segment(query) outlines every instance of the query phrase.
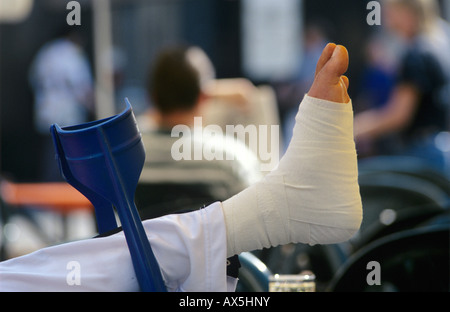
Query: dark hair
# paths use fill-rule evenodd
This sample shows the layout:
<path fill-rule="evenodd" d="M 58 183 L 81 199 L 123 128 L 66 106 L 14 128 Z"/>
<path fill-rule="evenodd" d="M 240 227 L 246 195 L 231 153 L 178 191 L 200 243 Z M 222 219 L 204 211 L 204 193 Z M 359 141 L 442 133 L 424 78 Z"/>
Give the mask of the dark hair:
<path fill-rule="evenodd" d="M 162 113 L 169 113 L 182 110 L 186 111 L 191 109 L 195 106 L 201 91 L 199 72 L 195 68 L 189 61 L 187 57 L 188 47 L 172 47 L 162 50 L 157 56 L 150 74 L 148 85 L 148 90 L 152 97 L 155 107 Z"/>

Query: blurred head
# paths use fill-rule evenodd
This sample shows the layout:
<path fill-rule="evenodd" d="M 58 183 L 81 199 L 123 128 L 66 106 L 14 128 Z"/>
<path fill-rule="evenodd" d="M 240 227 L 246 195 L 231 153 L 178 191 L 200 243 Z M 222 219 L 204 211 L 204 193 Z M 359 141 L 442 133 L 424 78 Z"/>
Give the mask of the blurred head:
<path fill-rule="evenodd" d="M 405 39 L 411 39 L 423 33 L 426 33 L 431 31 L 439 17 L 439 10 L 438 3 L 434 0 L 384 0 L 384 10 L 386 26 L 391 30 Z"/>
<path fill-rule="evenodd" d="M 208 80 L 213 78 L 213 71 L 211 63 L 205 53 L 200 49 L 196 47 L 172 47 L 162 50 L 156 58 L 153 68 L 150 72 L 148 90 L 151 95 L 155 106 L 161 114 L 169 114 L 177 112 L 189 112 L 195 109 L 202 96 L 202 85 Z"/>

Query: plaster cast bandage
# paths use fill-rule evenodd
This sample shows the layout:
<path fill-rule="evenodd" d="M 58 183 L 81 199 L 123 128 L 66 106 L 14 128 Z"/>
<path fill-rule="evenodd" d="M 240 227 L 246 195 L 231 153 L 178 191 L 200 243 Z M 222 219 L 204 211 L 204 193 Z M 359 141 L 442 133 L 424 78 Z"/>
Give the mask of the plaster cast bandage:
<path fill-rule="evenodd" d="M 353 134 L 353 112 L 351 103 L 337 103 L 306 96 L 300 104 L 290 145 L 276 168 L 260 181 L 222 203 L 227 231 L 227 257 L 243 252 L 290 243 L 324 244 L 341 242 L 349 239 L 359 228 L 362 217 L 362 207 L 358 181 L 357 159 Z"/>

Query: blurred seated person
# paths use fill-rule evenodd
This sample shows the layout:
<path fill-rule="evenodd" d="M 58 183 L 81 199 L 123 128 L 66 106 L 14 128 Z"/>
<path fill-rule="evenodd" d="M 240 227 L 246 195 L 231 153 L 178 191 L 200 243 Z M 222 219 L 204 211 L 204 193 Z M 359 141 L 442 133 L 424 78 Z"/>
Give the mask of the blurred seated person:
<path fill-rule="evenodd" d="M 213 96 L 244 101 L 244 93 L 233 93 L 228 88 L 208 87 L 209 91 L 205 92 L 205 82 L 211 81 L 211 72 L 207 72 L 204 65 L 207 58 L 203 51 L 197 47 L 166 47 L 157 57 L 149 74 L 148 89 L 155 110 L 151 117 L 154 127 L 141 126 L 142 138 L 146 151 L 146 160 L 136 192 L 136 204 L 143 219 L 152 218 L 173 212 L 197 209 L 212 202 L 225 199 L 241 191 L 261 178 L 259 163 L 255 155 L 240 142 L 222 135 L 221 131 L 212 133 L 206 131 L 207 126 L 201 116 L 202 105 Z M 250 88 L 252 87 L 244 81 L 240 81 Z"/>
<path fill-rule="evenodd" d="M 387 28 L 396 34 L 405 46 L 405 50 L 399 62 L 398 72 L 391 94 L 386 103 L 382 107 L 361 112 L 355 116 L 354 133 L 358 145 L 366 144 L 394 134 L 399 138 L 389 147 L 393 150 L 385 150 L 385 154 L 397 154 L 421 157 L 429 162 L 442 168 L 444 162 L 443 157 L 434 145 L 434 139 L 440 132 L 448 131 L 448 111 L 450 106 L 448 97 L 443 96 L 449 84 L 450 68 L 448 53 L 450 46 L 450 40 L 446 29 L 447 25 L 439 18 L 437 2 L 430 0 L 385 0 L 384 11 Z"/>
<path fill-rule="evenodd" d="M 257 157 L 263 164 L 262 174 L 266 174 L 277 165 L 282 145 L 282 137 L 279 129 L 280 121 L 277 100 L 273 88 L 268 85 L 260 85 L 256 86 L 246 78 L 216 78 L 215 68 L 206 53 L 200 47 L 190 46 L 189 51 L 189 60 L 199 73 L 200 85 L 202 95 L 201 102 L 197 110 L 197 115 L 202 117 L 203 125 L 218 125 L 225 134 L 227 126 L 241 126 L 250 132 L 248 125 L 256 132 L 256 137 L 253 142 L 245 135 L 236 135 Z M 138 116 L 141 130 L 151 127 L 155 127 L 160 114 L 159 109 L 152 111 L 153 107 L 149 107 L 148 113 Z M 256 139 L 266 141 L 271 154 L 260 152 L 254 143 Z M 148 89 L 150 93 L 151 85 Z"/>

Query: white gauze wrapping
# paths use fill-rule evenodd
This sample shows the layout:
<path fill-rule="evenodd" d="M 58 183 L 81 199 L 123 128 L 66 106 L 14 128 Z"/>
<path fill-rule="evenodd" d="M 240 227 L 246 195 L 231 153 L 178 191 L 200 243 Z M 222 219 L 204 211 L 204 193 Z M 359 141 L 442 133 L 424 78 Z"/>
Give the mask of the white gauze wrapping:
<path fill-rule="evenodd" d="M 300 105 L 290 145 L 278 166 L 262 180 L 222 203 L 227 232 L 227 255 L 229 256 L 243 252 L 290 243 L 324 244 L 341 242 L 349 239 L 359 228 L 362 218 L 362 207 L 358 182 L 357 158 L 353 136 L 353 112 L 351 103 L 340 103 L 317 99 L 306 95 Z"/>

